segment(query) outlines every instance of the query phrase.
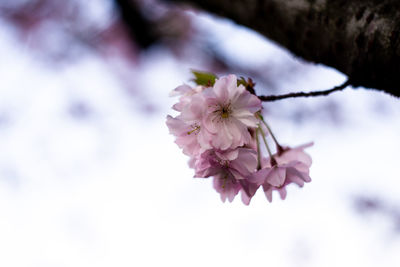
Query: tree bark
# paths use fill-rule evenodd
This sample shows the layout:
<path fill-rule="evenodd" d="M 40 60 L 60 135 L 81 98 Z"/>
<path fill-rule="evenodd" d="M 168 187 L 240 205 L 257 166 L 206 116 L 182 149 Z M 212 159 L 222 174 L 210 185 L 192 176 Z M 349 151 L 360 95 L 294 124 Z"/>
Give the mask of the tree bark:
<path fill-rule="evenodd" d="M 174 0 L 172 1 L 189 3 L 214 13 L 231 19 L 238 23 L 253 29 L 284 46 L 295 54 L 309 61 L 320 63 L 333 67 L 347 75 L 351 85 L 378 89 L 399 97 L 400 91 L 400 1 L 394 0 Z"/>
<path fill-rule="evenodd" d="M 153 44 L 159 40 L 158 36 L 154 32 L 153 26 L 151 22 L 147 20 L 145 16 L 143 16 L 140 10 L 140 6 L 134 1 L 126 0 L 114 0 L 115 6 L 120 15 L 121 19 L 126 25 L 131 38 L 143 49 L 145 49 L 149 47 Z"/>

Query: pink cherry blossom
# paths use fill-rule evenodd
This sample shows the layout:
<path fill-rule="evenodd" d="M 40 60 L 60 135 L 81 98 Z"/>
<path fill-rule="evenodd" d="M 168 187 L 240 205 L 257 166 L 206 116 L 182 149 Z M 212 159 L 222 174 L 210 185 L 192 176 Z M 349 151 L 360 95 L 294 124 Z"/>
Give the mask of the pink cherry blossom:
<path fill-rule="evenodd" d="M 212 138 L 210 133 L 203 128 L 201 123 L 205 110 L 204 97 L 199 94 L 193 94 L 189 99 L 185 100 L 184 106 L 180 104 L 181 114 L 174 118 L 168 115 L 166 123 L 170 131 L 176 138 L 176 142 L 179 147 L 183 149 L 183 153 L 189 156 L 194 156 L 207 150 L 212 148 L 210 144 Z"/>
<path fill-rule="evenodd" d="M 234 198 L 239 192 L 242 188 L 241 185 L 238 180 L 235 179 L 231 176 L 224 172 L 220 172 L 222 173 L 216 174 L 213 178 L 213 184 L 214 188 L 220 195 L 222 202 L 225 202 L 227 198 L 229 202 L 232 202 Z"/>
<path fill-rule="evenodd" d="M 254 150 L 246 148 L 236 148 L 238 149 L 223 151 L 209 150 L 200 155 L 197 160 L 191 160 L 191 166 L 195 168 L 196 172 L 195 177 L 206 178 L 212 176 L 214 176 L 213 182 L 215 190 L 220 193 L 223 202 L 227 199 L 231 202 L 241 189 L 246 195 L 245 204 L 249 203 L 252 196 L 254 196 L 256 189 L 260 186 L 247 181 L 247 177 L 256 171 L 257 164 L 256 153 Z"/>
<path fill-rule="evenodd" d="M 173 134 L 176 138 L 175 142 L 183 151 L 183 153 L 189 156 L 195 155 L 200 153 L 204 150 L 200 144 L 209 141 L 202 141 L 202 138 L 204 138 L 204 135 L 200 133 L 200 126 L 195 123 L 191 124 L 187 123 L 182 120 L 178 118 L 174 118 L 168 115 L 166 123 L 169 129 L 171 134 Z"/>
<path fill-rule="evenodd" d="M 204 93 L 205 101 L 208 107 L 207 111 L 203 119 L 203 125 L 208 131 L 214 135 L 211 141 L 213 147 L 222 150 L 239 147 L 251 141 L 251 136 L 248 130 L 249 126 L 255 128 L 258 124 L 258 120 L 254 114 L 261 109 L 261 101 L 254 95 L 247 91 L 243 85 L 237 86 L 237 79 L 235 75 L 228 75 L 217 80 L 212 88 L 205 88 Z"/>
<path fill-rule="evenodd" d="M 167 125 L 171 134 L 175 136 L 177 144 L 189 158 L 189 166 L 195 170 L 195 177 L 202 178 L 213 177 L 213 186 L 220 195 L 222 202 L 227 200 L 231 202 L 240 191 L 243 203 L 248 205 L 258 189 L 262 186 L 267 199 L 271 202 L 273 191 L 278 191 L 283 200 L 286 196 L 286 186 L 292 183 L 303 186 L 305 182 L 310 182 L 309 171 L 312 159 L 303 150 L 313 144 L 308 144 L 295 148 L 281 147 L 261 114 L 261 102 L 258 97 L 247 91 L 243 85 L 237 85 L 237 79 L 235 75 L 229 75 L 216 80 L 212 87 L 183 85 L 176 88 L 171 95 L 179 95 L 179 102 L 172 107 L 180 113 L 175 117 L 167 116 Z M 278 148 L 278 152 L 270 158 L 263 158 L 259 135 L 261 136 L 268 152 L 271 153 L 265 135 L 269 133 Z"/>
<path fill-rule="evenodd" d="M 263 168 L 255 173 L 249 180 L 255 183 L 262 185 L 265 195 L 270 203 L 272 200 L 272 192 L 275 190 L 279 192 L 281 199 L 285 199 L 287 193 L 286 186 L 292 183 L 294 183 L 301 187 L 303 186 L 305 182 L 310 182 L 309 169 L 311 165 L 312 161 L 310 156 L 304 152 L 304 149 L 312 145 L 311 143 L 295 148 L 286 147 L 279 153 L 273 156 L 272 165 L 270 159 L 263 160 Z"/>

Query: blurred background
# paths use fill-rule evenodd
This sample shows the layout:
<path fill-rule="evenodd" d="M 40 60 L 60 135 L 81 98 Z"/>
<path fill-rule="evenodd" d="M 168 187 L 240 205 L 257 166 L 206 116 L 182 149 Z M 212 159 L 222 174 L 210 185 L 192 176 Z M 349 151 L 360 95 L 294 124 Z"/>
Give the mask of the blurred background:
<path fill-rule="evenodd" d="M 287 200 L 281 201 L 276 194 L 269 204 L 260 190 L 249 206 L 242 205 L 239 197 L 232 203 L 222 203 L 209 179 L 193 179 L 193 171 L 187 165 L 187 159 L 175 144 L 165 124 L 166 114 L 176 115 L 170 107 L 177 100 L 168 97 L 169 92 L 182 83 L 190 83 L 190 69 L 205 70 L 224 75 L 229 73 L 253 78 L 259 95 L 326 89 L 342 83 L 347 77 L 333 69 L 305 62 L 261 36 L 228 20 L 186 7 L 173 6 L 156 0 L 140 1 L 113 0 L 65 1 L 41 0 L 2 0 L 0 7 L 0 266 L 263 266 L 400 266 L 400 101 L 383 93 L 361 88 L 345 90 L 326 97 L 290 99 L 264 103 L 264 114 L 281 143 L 292 146 L 314 141 L 315 145 L 307 151 L 313 156 L 312 181 L 303 188 L 289 187 Z"/>

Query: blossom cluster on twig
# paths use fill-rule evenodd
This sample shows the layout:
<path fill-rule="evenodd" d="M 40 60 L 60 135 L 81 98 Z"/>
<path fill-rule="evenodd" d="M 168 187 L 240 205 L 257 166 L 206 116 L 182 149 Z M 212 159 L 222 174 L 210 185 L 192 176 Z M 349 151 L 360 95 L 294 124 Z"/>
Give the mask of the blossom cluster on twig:
<path fill-rule="evenodd" d="M 250 80 L 239 79 L 233 74 L 219 78 L 211 74 L 195 72 L 197 86 L 182 85 L 173 90 L 172 95 L 179 96 L 179 101 L 172 108 L 180 113 L 175 117 L 167 116 L 167 125 L 171 134 L 175 136 L 175 143 L 190 157 L 189 166 L 195 170 L 195 177 L 202 178 L 213 177 L 213 184 L 215 189 L 220 195 L 223 202 L 227 199 L 231 202 L 240 191 L 243 203 L 248 205 L 258 189 L 262 188 L 267 198 L 271 203 L 273 191 L 278 191 L 283 200 L 286 196 L 286 186 L 293 183 L 301 187 L 306 182 L 310 182 L 309 169 L 311 165 L 311 157 L 304 152 L 305 147 L 311 147 L 312 143 L 293 148 L 281 146 L 262 115 L 262 102 L 254 93 L 254 83 Z M 274 147 L 270 146 L 272 141 Z"/>

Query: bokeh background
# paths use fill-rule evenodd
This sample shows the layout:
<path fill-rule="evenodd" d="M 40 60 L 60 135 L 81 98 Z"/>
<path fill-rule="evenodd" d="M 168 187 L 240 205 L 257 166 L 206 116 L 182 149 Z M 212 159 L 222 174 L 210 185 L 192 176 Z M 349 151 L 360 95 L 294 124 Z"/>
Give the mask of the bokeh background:
<path fill-rule="evenodd" d="M 168 97 L 170 90 L 185 82 L 190 84 L 190 69 L 213 71 L 221 75 L 232 73 L 254 79 L 258 94 L 277 94 L 295 91 L 327 89 L 342 83 L 347 77 L 333 69 L 305 62 L 261 36 L 228 20 L 186 7 L 178 7 L 158 1 L 91 0 L 87 1 L 17 0 L 2 0 L 0 7 L 0 266 L 121 266 L 389 266 L 397 267 L 400 263 L 400 100 L 379 92 L 362 88 L 350 89 L 329 96 L 309 99 L 301 98 L 264 103 L 264 114 L 282 144 L 294 146 L 314 140 L 315 145 L 307 151 L 314 157 L 311 172 L 312 181 L 303 188 L 289 187 L 287 200 L 281 201 L 276 194 L 269 204 L 260 190 L 249 206 L 242 205 L 239 197 L 232 203 L 222 203 L 212 187 L 211 179 L 193 179 L 193 171 L 187 167 L 187 159 L 175 144 L 165 124 L 166 114 L 176 115 L 170 108 L 176 100 Z"/>

